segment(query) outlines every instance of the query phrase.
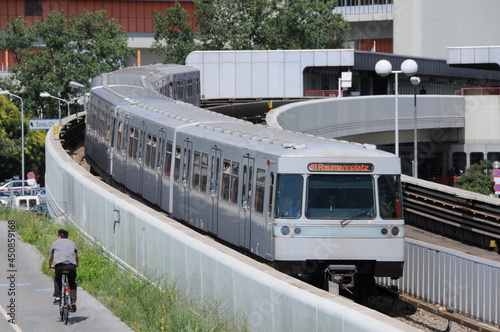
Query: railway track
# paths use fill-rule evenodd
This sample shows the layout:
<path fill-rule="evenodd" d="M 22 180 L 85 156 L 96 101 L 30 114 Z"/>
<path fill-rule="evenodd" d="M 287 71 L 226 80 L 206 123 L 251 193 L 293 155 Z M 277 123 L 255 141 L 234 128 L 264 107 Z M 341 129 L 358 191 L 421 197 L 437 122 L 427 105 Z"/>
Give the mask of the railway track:
<path fill-rule="evenodd" d="M 421 329 L 425 331 L 442 331 L 465 332 L 469 331 L 500 332 L 499 328 L 495 327 L 465 316 L 456 312 L 453 308 L 446 307 L 441 305 L 429 303 L 417 298 L 403 293 L 392 287 L 377 286 L 377 295 L 369 299 L 368 306 L 373 309 L 397 319 L 407 324 Z"/>
<path fill-rule="evenodd" d="M 404 206 L 405 220 L 407 224 L 468 244 L 484 248 L 494 248 L 498 251 L 500 244 L 500 200 L 498 199 L 426 181 L 404 176 L 403 181 Z"/>

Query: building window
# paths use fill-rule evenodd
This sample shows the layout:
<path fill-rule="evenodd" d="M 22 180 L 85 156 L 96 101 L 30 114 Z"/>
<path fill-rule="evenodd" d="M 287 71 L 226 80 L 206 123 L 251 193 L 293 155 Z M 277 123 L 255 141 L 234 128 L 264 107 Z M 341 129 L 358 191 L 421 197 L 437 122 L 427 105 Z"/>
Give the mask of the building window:
<path fill-rule="evenodd" d="M 42 0 L 26 0 L 26 11 L 25 15 L 28 16 L 42 16 Z"/>

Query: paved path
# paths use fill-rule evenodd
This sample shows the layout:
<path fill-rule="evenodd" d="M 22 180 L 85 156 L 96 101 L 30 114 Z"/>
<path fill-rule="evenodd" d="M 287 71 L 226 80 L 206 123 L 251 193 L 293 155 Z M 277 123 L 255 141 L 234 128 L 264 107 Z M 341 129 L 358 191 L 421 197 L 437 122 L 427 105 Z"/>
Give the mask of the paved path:
<path fill-rule="evenodd" d="M 9 222 L 0 220 L 0 332 L 8 332 L 83 331 L 87 332 L 108 331 L 133 332 L 130 328 L 95 299 L 81 288 L 78 288 L 78 302 L 77 312 L 70 314 L 68 326 L 59 321 L 59 312 L 58 307 L 52 304 L 53 281 L 50 277 L 42 273 L 41 268 L 43 261 L 42 255 L 32 246 L 22 242 L 16 237 L 9 237 Z M 9 261 L 9 252 L 15 255 L 14 259 Z M 10 319 L 14 324 L 8 323 Z"/>

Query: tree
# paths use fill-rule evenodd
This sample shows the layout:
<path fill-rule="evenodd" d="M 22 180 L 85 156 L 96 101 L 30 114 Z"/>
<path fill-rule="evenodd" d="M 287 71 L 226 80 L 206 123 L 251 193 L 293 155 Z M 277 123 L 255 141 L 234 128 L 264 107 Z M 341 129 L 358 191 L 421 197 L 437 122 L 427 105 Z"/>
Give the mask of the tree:
<path fill-rule="evenodd" d="M 188 54 L 196 49 L 196 44 L 194 40 L 193 26 L 188 22 L 194 18 L 189 13 L 176 2 L 174 7 L 167 8 L 165 14 L 154 11 L 153 18 L 154 24 L 155 40 L 151 46 L 151 50 L 156 53 L 165 55 L 164 63 L 178 63 L 183 64 L 185 58 Z"/>
<path fill-rule="evenodd" d="M 21 168 L 22 163 L 21 152 L 22 143 L 21 130 L 21 111 L 4 96 L 0 96 L 0 159 L 2 163 L 0 170 L 0 180 L 4 180 L 16 176 L 22 179 Z M 45 154 L 44 150 L 45 132 L 36 130 L 32 131 L 26 129 L 28 128 L 27 121 L 25 121 L 25 169 L 26 173 L 31 171 L 40 177 L 45 173 Z M 27 174 L 24 174 L 25 179 Z"/>
<path fill-rule="evenodd" d="M 494 182 L 489 171 L 492 169 L 492 163 L 486 160 L 482 160 L 479 164 L 474 164 L 468 169 L 466 171 L 456 182 L 460 187 L 462 189 L 481 194 L 488 195 L 494 193 Z"/>
<path fill-rule="evenodd" d="M 43 21 L 37 21 L 29 27 L 22 17 L 12 17 L 0 38 L 0 49 L 7 50 L 15 56 L 16 63 L 11 69 L 12 75 L 0 81 L 0 87 L 19 95 L 23 100 L 26 119 L 38 117 L 43 114 L 44 118 L 58 118 L 57 100 L 49 98 L 41 99 L 40 92 L 48 92 L 53 95 L 69 101 L 77 94 L 81 96 L 82 92 L 68 86 L 70 81 L 79 82 L 89 87 L 89 78 L 124 67 L 125 58 L 133 51 L 127 45 L 128 35 L 113 19 L 108 19 L 105 11 L 90 12 L 86 11 L 80 16 L 74 14 L 69 18 L 65 18 L 62 12 L 53 12 L 47 15 Z M 17 175 L 21 176 L 21 136 L 20 111 L 3 96 L 0 100 L 0 157 L 2 161 L 0 172 L 0 180 Z M 32 171 L 42 179 L 45 172 L 44 131 L 34 130 L 25 130 L 25 172 Z M 36 40 L 43 48 L 33 46 Z"/>
<path fill-rule="evenodd" d="M 39 92 L 46 92 L 66 100 L 70 100 L 83 91 L 76 91 L 68 86 L 70 81 L 77 81 L 89 87 L 89 79 L 99 75 L 104 72 L 108 72 L 124 67 L 125 58 L 133 51 L 127 46 L 128 34 L 117 24 L 115 19 L 108 19 L 105 11 L 90 12 L 86 11 L 80 16 L 73 14 L 69 19 L 65 18 L 62 11 L 56 11 L 48 14 L 43 21 L 35 21 L 34 25 L 27 27 L 22 17 L 11 19 L 4 34 L 0 38 L 0 48 L 16 54 L 17 62 L 12 69 L 13 76 L 2 80 L 2 85 L 13 91 L 24 91 L 25 113 L 33 115 L 42 114 L 46 117 L 58 118 L 58 111 L 56 105 L 57 101 L 50 99 L 40 99 Z M 45 47 L 40 49 L 33 49 L 33 36 L 41 42 Z"/>
<path fill-rule="evenodd" d="M 165 63 L 171 62 L 184 63 L 186 56 L 195 49 L 206 50 L 240 50 L 285 49 L 311 49 L 342 48 L 349 37 L 349 24 L 343 20 L 342 15 L 333 13 L 335 2 L 325 2 L 305 0 L 286 1 L 282 0 L 215 0 L 207 3 L 201 0 L 195 0 L 197 10 L 190 15 L 177 4 L 175 8 L 167 9 L 165 13 L 156 13 L 154 17 L 155 36 L 154 51 L 160 54 L 165 54 Z"/>

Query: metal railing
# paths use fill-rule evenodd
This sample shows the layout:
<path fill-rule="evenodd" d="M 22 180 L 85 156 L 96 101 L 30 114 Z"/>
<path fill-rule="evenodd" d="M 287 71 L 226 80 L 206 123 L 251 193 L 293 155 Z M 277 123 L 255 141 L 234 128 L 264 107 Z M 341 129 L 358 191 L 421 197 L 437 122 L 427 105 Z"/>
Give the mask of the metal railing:
<path fill-rule="evenodd" d="M 500 279 L 500 263 L 479 258 L 450 249 L 407 238 L 405 245 L 405 265 L 403 277 L 395 282 L 387 278 L 380 278 L 379 282 L 387 286 L 392 285 L 397 285 L 400 291 L 422 300 L 445 307 L 457 313 L 497 326 L 500 322 L 500 289 L 497 284 Z"/>
<path fill-rule="evenodd" d="M 385 13 L 389 13 L 393 12 L 393 0 L 338 0 L 338 5 L 333 12 L 345 15 L 364 14 Z"/>

